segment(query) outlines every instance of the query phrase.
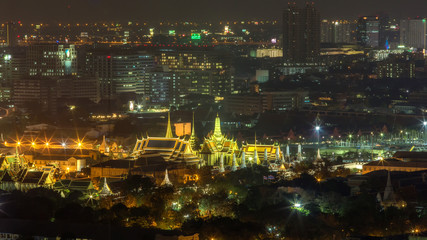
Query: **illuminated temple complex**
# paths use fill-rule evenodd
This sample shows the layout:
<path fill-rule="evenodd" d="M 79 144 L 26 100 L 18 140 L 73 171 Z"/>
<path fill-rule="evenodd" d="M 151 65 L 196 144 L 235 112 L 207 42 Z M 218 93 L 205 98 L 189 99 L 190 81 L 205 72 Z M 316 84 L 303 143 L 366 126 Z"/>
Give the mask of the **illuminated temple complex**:
<path fill-rule="evenodd" d="M 218 114 L 215 120 L 215 126 L 213 134 L 207 138 L 205 138 L 203 143 L 199 154 L 206 164 L 210 166 L 218 165 L 222 154 L 224 159 L 226 165 L 230 165 L 232 161 L 233 155 L 235 153 L 237 154 L 239 151 L 238 146 L 235 140 L 229 139 L 222 134 L 221 129 L 221 123 Z"/>
<path fill-rule="evenodd" d="M 266 164 L 275 161 L 283 161 L 284 159 L 283 153 L 278 145 L 270 144 L 272 145 L 260 145 L 255 143 L 253 144 L 246 144 L 242 146 L 241 150 L 242 154 L 244 152 L 246 157 L 246 161 L 249 163 L 258 164 Z"/>
<path fill-rule="evenodd" d="M 132 156 L 137 159 L 142 157 L 146 157 L 155 154 L 159 154 L 166 162 L 175 163 L 182 163 L 188 165 L 192 165 L 199 164 L 200 160 L 198 156 L 194 154 L 190 142 L 183 139 L 173 137 L 170 120 L 170 116 L 169 114 L 168 119 L 167 131 L 165 137 L 151 137 L 147 136 L 146 138 L 138 139 L 133 150 Z"/>

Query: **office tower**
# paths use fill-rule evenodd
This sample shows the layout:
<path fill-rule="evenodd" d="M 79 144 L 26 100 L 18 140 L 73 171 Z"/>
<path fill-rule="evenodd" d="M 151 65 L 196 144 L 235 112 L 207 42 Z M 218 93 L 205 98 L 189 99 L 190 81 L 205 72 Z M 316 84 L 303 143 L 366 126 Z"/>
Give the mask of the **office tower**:
<path fill-rule="evenodd" d="M 153 56 L 144 52 L 139 52 L 131 50 L 94 50 L 87 53 L 85 57 L 85 67 L 83 68 L 84 74 L 99 77 L 100 85 L 101 98 L 105 99 L 110 98 L 122 93 L 138 93 L 143 92 L 140 88 L 147 72 L 154 67 L 154 60 Z"/>
<path fill-rule="evenodd" d="M 13 47 L 17 45 L 16 25 L 14 22 L 13 22 L 10 21 L 6 23 L 6 34 L 7 36 L 6 43 L 8 47 Z"/>
<path fill-rule="evenodd" d="M 227 53 L 210 50 L 203 51 L 164 51 L 159 53 L 159 59 L 158 63 L 169 68 L 172 71 L 178 74 L 180 81 L 176 86 L 176 91 L 181 92 L 181 95 L 187 95 L 191 93 L 208 95 L 221 97 L 231 93 L 233 84 L 233 71 L 231 65 L 231 56 Z"/>
<path fill-rule="evenodd" d="M 377 16 L 364 16 L 359 18 L 357 26 L 357 41 L 359 45 L 367 47 L 379 47 L 380 36 L 379 31 L 380 33 L 380 24 L 379 17 Z"/>
<path fill-rule="evenodd" d="M 411 47 L 421 49 L 426 49 L 426 19 L 406 19 L 400 21 L 400 42 L 401 44 L 406 46 L 407 47 Z"/>
<path fill-rule="evenodd" d="M 28 48 L 26 58 L 27 56 L 27 64 L 29 76 L 50 77 L 57 77 L 77 74 L 77 54 L 76 49 L 74 45 L 64 44 L 66 45 L 58 44 L 38 44 L 34 45 L 30 45 Z"/>
<path fill-rule="evenodd" d="M 0 85 L 5 86 L 11 87 L 15 79 L 19 79 L 24 77 L 27 75 L 26 56 L 26 48 L 22 47 L 15 47 L 11 48 L 5 48 L 1 49 L 0 54 Z"/>
<path fill-rule="evenodd" d="M 324 43 L 353 43 L 354 41 L 353 37 L 353 33 L 355 30 L 355 25 L 353 22 L 346 20 L 332 20 L 334 21 L 326 20 L 322 20 L 321 25 L 321 42 Z"/>
<path fill-rule="evenodd" d="M 320 14 L 314 7 L 312 3 L 310 5 L 308 2 L 304 8 L 300 8 L 296 6 L 296 3 L 288 3 L 288 8 L 284 10 L 283 15 L 283 57 L 285 62 L 303 63 L 308 62 L 313 62 L 319 54 L 320 48 Z"/>

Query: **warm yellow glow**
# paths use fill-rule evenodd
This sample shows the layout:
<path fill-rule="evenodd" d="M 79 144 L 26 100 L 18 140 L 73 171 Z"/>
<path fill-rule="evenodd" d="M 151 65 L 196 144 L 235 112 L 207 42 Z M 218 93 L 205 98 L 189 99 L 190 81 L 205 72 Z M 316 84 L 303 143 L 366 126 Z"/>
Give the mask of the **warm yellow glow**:
<path fill-rule="evenodd" d="M 47 146 L 49 146 L 49 143 L 47 142 L 44 144 Z"/>
<path fill-rule="evenodd" d="M 21 142 L 18 141 L 17 144 L 18 146 L 21 145 Z"/>
<path fill-rule="evenodd" d="M 82 143 L 80 141 L 78 144 L 78 147 L 81 147 L 82 145 Z"/>
<path fill-rule="evenodd" d="M 32 142 L 31 145 L 34 146 L 35 146 L 35 142 Z"/>

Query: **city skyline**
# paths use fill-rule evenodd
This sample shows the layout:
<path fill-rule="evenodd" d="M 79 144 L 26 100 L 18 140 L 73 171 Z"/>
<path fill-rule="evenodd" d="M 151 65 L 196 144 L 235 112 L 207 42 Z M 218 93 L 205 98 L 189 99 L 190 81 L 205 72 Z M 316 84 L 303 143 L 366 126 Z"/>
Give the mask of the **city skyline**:
<path fill-rule="evenodd" d="M 217 19 L 226 20 L 252 20 L 257 18 L 274 19 L 280 19 L 282 10 L 287 7 L 287 1 L 266 0 L 261 3 L 253 0 L 247 1 L 235 1 L 231 2 L 220 0 L 213 3 L 205 0 L 195 3 L 188 0 L 179 2 L 169 0 L 158 2 L 152 0 L 141 2 L 130 0 L 118 4 L 111 0 L 102 1 L 98 0 L 64 0 L 58 1 L 48 0 L 36 1 L 24 0 L 20 1 L 4 1 L 0 10 L 0 20 L 47 21 L 70 21 L 83 20 L 88 21 L 111 20 L 149 20 L 153 21 L 160 20 L 190 20 L 209 21 Z M 359 16 L 366 15 L 388 14 L 393 17 L 424 17 L 427 7 L 423 0 L 415 0 L 407 1 L 405 8 L 400 7 L 402 1 L 388 1 L 382 0 L 373 2 L 366 0 L 352 2 L 333 0 L 325 0 L 323 1 L 313 1 L 321 14 L 321 18 L 350 18 L 355 19 Z M 296 1 L 301 6 L 307 1 Z"/>

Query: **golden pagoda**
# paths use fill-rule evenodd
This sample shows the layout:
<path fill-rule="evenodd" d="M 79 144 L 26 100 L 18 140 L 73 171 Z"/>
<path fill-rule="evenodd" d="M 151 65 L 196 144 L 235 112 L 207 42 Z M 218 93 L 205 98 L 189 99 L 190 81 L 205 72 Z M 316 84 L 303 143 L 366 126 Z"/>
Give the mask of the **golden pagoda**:
<path fill-rule="evenodd" d="M 215 120 L 215 126 L 213 134 L 207 138 L 205 138 L 203 143 L 201 147 L 200 154 L 201 157 L 209 166 L 218 165 L 219 161 L 221 155 L 223 155 L 225 164 L 230 165 L 232 160 L 233 153 L 238 152 L 238 147 L 236 141 L 232 139 L 229 139 L 222 134 L 221 129 L 221 123 L 218 113 Z"/>
<path fill-rule="evenodd" d="M 137 139 L 135 146 L 131 155 L 136 159 L 142 156 L 146 155 L 159 154 L 166 162 L 177 163 L 182 163 L 191 165 L 195 164 L 199 164 L 200 160 L 198 156 L 193 151 L 189 142 L 183 139 L 173 136 L 170 118 L 170 114 L 168 114 L 168 120 L 167 129 L 165 137 L 151 137 L 147 136 L 146 138 Z"/>

